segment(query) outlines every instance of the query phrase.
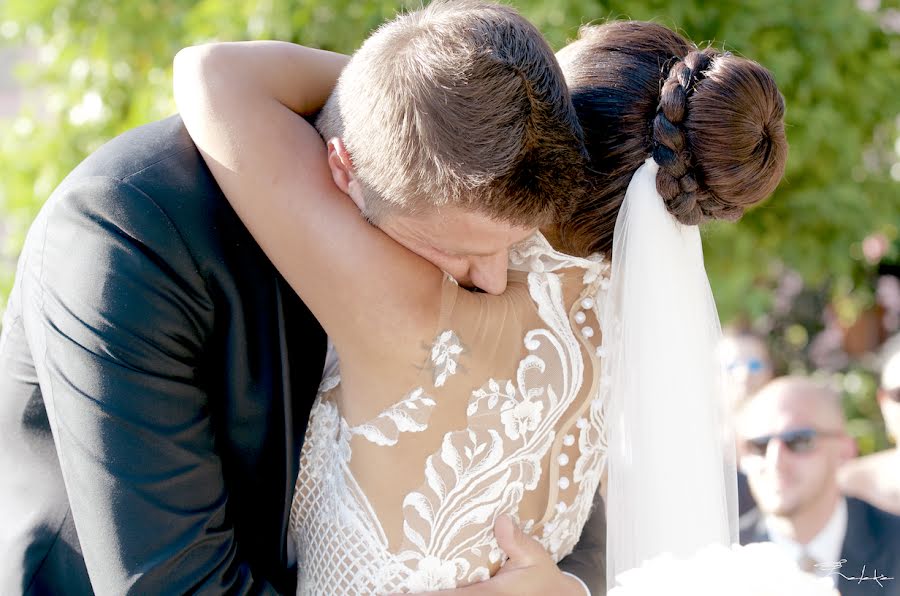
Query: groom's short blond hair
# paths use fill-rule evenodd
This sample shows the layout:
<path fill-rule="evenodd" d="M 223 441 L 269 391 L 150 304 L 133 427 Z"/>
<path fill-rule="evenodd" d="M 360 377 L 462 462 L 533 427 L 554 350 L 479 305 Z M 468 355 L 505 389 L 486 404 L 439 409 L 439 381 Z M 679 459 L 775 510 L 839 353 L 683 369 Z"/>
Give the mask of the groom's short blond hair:
<path fill-rule="evenodd" d="M 400 16 L 379 28 L 351 58 L 316 124 L 324 139 L 342 137 L 363 190 L 367 214 L 374 221 L 387 212 L 413 213 L 450 204 L 514 224 L 541 225 L 564 218 L 584 189 L 584 149 L 582 132 L 555 56 L 537 29 L 510 7 L 477 0 L 438 0 L 424 8 Z"/>

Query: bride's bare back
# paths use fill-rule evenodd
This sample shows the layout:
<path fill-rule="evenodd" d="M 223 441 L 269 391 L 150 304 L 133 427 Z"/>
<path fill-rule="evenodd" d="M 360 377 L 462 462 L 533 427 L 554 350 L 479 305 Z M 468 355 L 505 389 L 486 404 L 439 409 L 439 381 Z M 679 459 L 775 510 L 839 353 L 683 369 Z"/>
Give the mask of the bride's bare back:
<path fill-rule="evenodd" d="M 605 450 L 599 374 L 597 310 L 608 268 L 601 260 L 576 259 L 553 251 L 539 234 L 513 249 L 509 288 L 502 296 L 470 293 L 446 278 L 438 326 L 422 337 L 419 362 L 397 362 L 389 344 L 382 355 L 383 370 L 377 394 L 348 394 L 337 376 L 325 380 L 312 414 L 303 450 L 291 521 L 300 570 L 300 594 L 343 594 L 409 592 L 449 588 L 487 579 L 504 561 L 493 534 L 494 521 L 499 514 L 511 514 L 558 560 L 571 552 L 588 517 L 602 472 Z"/>

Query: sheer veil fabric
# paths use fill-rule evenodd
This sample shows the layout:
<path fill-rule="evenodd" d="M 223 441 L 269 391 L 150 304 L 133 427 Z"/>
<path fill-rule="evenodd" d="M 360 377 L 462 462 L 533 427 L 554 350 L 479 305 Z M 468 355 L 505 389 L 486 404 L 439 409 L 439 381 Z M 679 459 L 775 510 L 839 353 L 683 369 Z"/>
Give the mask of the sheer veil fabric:
<path fill-rule="evenodd" d="M 735 452 L 732 434 L 726 427 L 721 369 L 716 354 L 721 332 L 716 308 L 704 267 L 699 227 L 682 225 L 668 212 L 656 187 L 657 164 L 651 157 L 633 175 L 615 226 L 610 285 L 601 313 L 604 350 L 603 377 L 607 379 L 608 497 L 607 581 L 610 589 L 617 584 L 616 576 L 663 552 L 679 557 L 691 555 L 707 544 L 735 544 L 738 536 Z"/>

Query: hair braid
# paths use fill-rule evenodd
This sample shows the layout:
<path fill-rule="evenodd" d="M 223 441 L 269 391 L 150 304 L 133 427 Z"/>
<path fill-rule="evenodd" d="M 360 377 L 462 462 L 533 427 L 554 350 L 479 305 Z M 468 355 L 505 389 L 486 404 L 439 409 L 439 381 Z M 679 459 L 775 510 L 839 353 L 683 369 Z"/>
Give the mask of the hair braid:
<path fill-rule="evenodd" d="M 652 125 L 653 157 L 660 167 L 657 179 L 657 187 L 669 210 L 680 222 L 689 225 L 696 225 L 712 214 L 708 209 L 716 206 L 716 200 L 708 201 L 710 191 L 701 186 L 682 124 L 687 116 L 690 96 L 698 82 L 703 79 L 712 59 L 719 54 L 714 49 L 693 50 L 672 66 L 662 86 L 659 104 Z"/>

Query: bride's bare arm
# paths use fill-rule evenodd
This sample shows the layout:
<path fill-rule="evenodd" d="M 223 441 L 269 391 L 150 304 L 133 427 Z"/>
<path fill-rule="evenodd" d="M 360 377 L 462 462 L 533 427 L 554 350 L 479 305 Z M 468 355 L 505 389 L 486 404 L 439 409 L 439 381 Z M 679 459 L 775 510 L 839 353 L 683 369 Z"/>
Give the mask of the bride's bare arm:
<path fill-rule="evenodd" d="M 326 147 L 317 132 L 301 115 L 314 113 L 323 105 L 348 57 L 283 42 L 239 42 L 203 45 L 182 50 L 175 58 L 175 99 L 186 126 L 225 195 L 263 250 L 324 326 L 345 359 L 350 349 L 362 354 L 392 338 L 392 346 L 436 323 L 442 275 L 434 266 L 400 246 L 363 219 L 354 203 L 334 185 L 326 160 Z"/>
<path fill-rule="evenodd" d="M 241 125 L 235 114 L 228 114 L 232 107 L 226 98 L 208 95 L 218 91 L 241 95 L 243 101 L 257 102 L 271 100 L 298 114 L 312 114 L 322 107 L 333 89 L 340 74 L 350 58 L 346 55 L 279 41 L 249 41 L 247 42 L 211 43 L 182 49 L 175 57 L 175 95 L 180 111 L 204 108 L 211 110 L 205 122 L 198 118 L 191 118 L 191 122 L 198 128 L 226 115 L 232 115 L 231 123 Z M 215 142 L 214 137 L 204 137 L 205 141 Z"/>

